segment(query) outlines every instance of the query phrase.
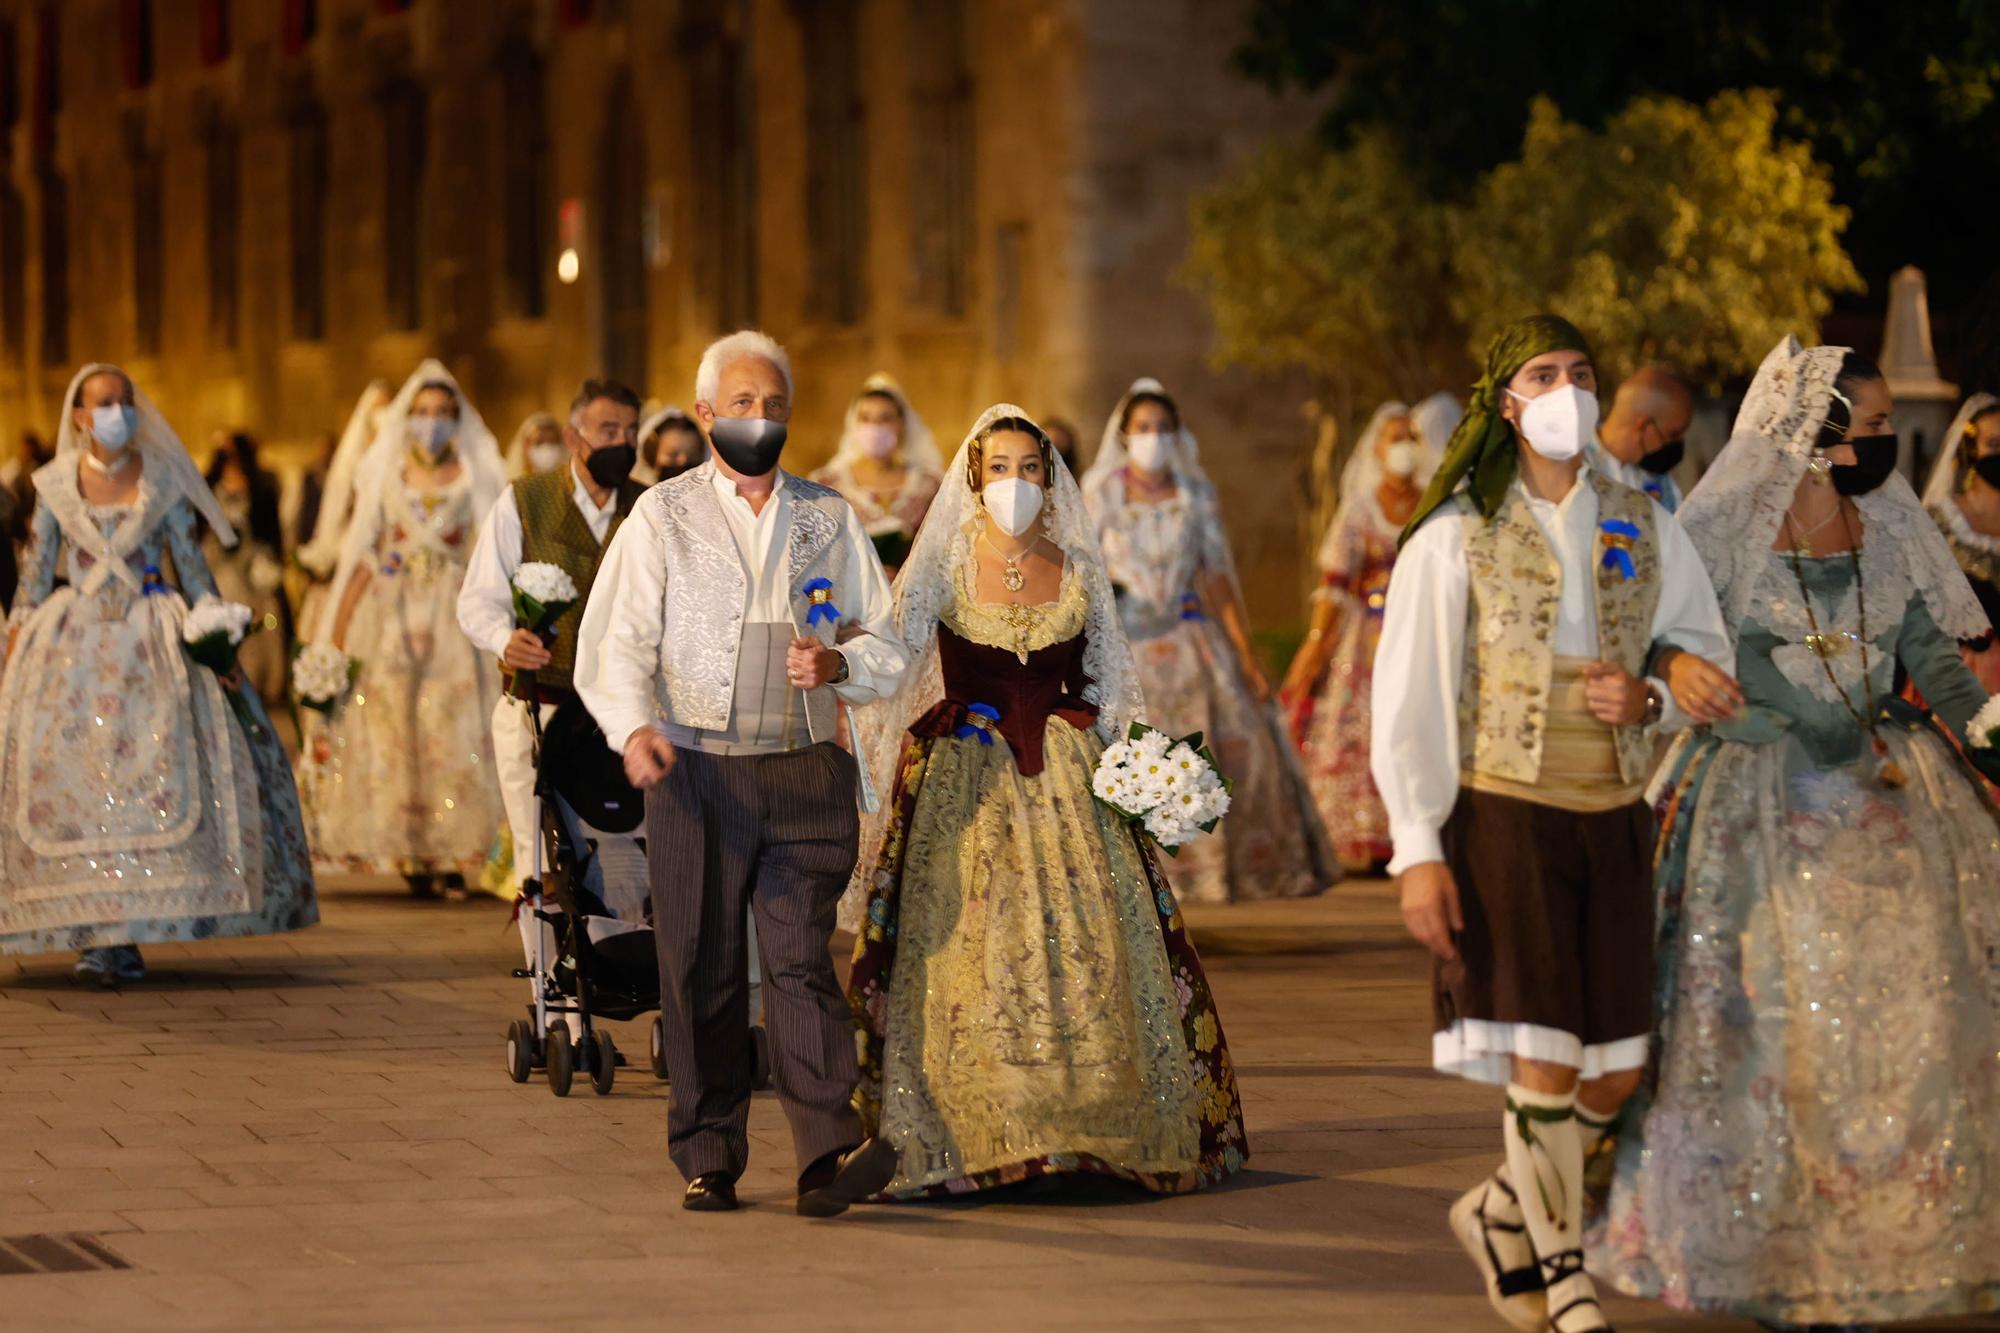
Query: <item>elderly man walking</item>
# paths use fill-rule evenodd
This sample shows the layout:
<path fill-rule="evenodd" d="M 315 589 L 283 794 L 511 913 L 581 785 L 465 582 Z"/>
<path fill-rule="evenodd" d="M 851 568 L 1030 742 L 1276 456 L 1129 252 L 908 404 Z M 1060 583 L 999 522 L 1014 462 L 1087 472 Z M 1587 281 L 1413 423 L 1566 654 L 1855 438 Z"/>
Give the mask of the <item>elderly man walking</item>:
<path fill-rule="evenodd" d="M 580 629 L 576 686 L 636 785 L 647 790 L 648 855 L 660 961 L 672 1159 L 689 1182 L 682 1206 L 695 1211 L 733 1210 L 746 1158 L 751 1069 L 744 905 L 755 919 L 776 1091 L 789 1121 L 799 1165 L 797 1212 L 829 1217 L 886 1186 L 895 1173 L 896 1152 L 863 1136 L 850 1101 L 858 1075 L 853 1028 L 828 951 L 838 903 L 858 855 L 858 806 L 874 799 L 852 757 L 834 743 L 838 698 L 860 705 L 894 690 L 909 658 L 895 631 L 889 585 L 866 531 L 838 493 L 780 470 L 793 384 L 786 352 L 764 334 L 742 330 L 709 346 L 698 368 L 694 411 L 712 446 L 710 460 L 647 491 L 608 549 Z"/>

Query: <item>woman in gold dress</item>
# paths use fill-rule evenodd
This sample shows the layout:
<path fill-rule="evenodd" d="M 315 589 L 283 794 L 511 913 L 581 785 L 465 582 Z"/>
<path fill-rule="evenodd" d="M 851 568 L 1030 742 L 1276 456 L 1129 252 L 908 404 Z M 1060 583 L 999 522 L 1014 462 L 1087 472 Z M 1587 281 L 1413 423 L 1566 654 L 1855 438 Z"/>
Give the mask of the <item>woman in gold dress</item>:
<path fill-rule="evenodd" d="M 901 1154 L 891 1196 L 968 1192 L 1038 1176 L 1097 1172 L 1159 1192 L 1188 1191 L 1226 1178 L 1248 1155 L 1234 1075 L 1209 988 L 1153 849 L 1092 794 L 1092 777 L 1107 740 L 1123 735 L 1142 708 L 1128 648 L 1077 485 L 1041 430 L 1015 406 L 986 411 L 946 472 L 940 494 L 897 584 L 898 627 L 914 659 L 901 692 L 871 707 L 865 760 L 890 802 L 865 825 L 859 882 L 868 896 L 848 995 L 862 1029 L 861 1109 L 865 1123 Z"/>

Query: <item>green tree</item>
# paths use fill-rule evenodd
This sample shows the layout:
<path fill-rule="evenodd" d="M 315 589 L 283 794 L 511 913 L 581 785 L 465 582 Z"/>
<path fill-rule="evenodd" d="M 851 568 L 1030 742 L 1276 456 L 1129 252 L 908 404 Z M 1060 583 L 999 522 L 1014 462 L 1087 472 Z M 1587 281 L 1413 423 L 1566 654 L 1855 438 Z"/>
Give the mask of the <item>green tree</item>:
<path fill-rule="evenodd" d="M 1613 379 L 1647 360 L 1666 360 L 1700 382 L 1715 382 L 1746 372 L 1788 331 L 1810 340 L 1837 293 L 1862 286 L 1840 242 L 1848 211 L 1834 203 L 1830 171 L 1814 161 L 1808 145 L 1778 138 L 1776 97 L 1767 91 L 1721 93 L 1701 107 L 1673 98 L 1637 98 L 1597 131 L 1563 119 L 1550 101 L 1536 101 L 1518 158 L 1484 175 L 1454 219 L 1458 281 L 1452 303 L 1475 349 L 1512 318 L 1541 309 L 1557 310 L 1588 332 Z"/>
<path fill-rule="evenodd" d="M 1272 145 L 1192 205 L 1192 239 L 1182 279 L 1206 296 L 1216 334 L 1215 361 L 1262 370 L 1305 370 L 1318 384 L 1317 442 L 1306 461 L 1301 522 L 1313 541 L 1329 514 L 1344 448 L 1342 427 L 1390 396 L 1412 398 L 1467 379 L 1462 328 L 1451 311 L 1450 211 L 1412 186 L 1401 155 L 1387 136 L 1363 134 L 1347 149 L 1331 152 L 1316 140 Z"/>

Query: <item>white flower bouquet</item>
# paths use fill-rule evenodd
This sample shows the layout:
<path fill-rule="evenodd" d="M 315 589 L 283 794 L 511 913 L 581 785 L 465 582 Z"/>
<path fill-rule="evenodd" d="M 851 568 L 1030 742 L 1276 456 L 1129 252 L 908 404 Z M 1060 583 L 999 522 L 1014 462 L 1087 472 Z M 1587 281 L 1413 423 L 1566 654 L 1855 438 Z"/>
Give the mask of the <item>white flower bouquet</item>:
<path fill-rule="evenodd" d="M 1106 748 L 1093 777 L 1093 791 L 1097 798 L 1129 823 L 1140 829 L 1171 856 L 1201 834 L 1212 831 L 1229 810 L 1232 784 L 1221 772 L 1199 733 L 1178 740 L 1142 723 L 1134 723 L 1127 738 Z"/>
<path fill-rule="evenodd" d="M 300 705 L 330 717 L 350 690 L 360 663 L 330 643 L 321 642 L 303 646 L 294 659 L 292 666 L 293 693 Z"/>
<path fill-rule="evenodd" d="M 2000 693 L 1988 699 L 1968 722 L 1966 732 L 1968 748 L 1980 750 L 1992 751 L 2000 746 Z"/>
<path fill-rule="evenodd" d="M 546 646 L 552 644 L 557 636 L 552 626 L 577 602 L 579 592 L 572 578 L 559 566 L 545 562 L 526 562 L 518 567 L 512 582 L 512 597 L 517 627 L 534 633 Z M 535 698 L 533 671 L 515 671 L 511 690 L 519 699 Z"/>
<path fill-rule="evenodd" d="M 188 611 L 183 624 L 183 642 L 190 657 L 222 678 L 236 671 L 238 649 L 246 637 L 255 630 L 254 614 L 249 606 L 206 595 Z M 260 725 L 237 689 L 225 689 L 225 695 L 245 727 L 254 733 Z"/>

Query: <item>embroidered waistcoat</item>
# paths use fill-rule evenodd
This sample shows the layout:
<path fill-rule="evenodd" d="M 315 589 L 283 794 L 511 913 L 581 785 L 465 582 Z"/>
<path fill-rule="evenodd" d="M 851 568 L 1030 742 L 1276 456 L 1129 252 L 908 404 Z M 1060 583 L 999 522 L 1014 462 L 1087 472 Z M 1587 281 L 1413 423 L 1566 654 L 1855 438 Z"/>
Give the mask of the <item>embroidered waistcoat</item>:
<path fill-rule="evenodd" d="M 1514 487 L 1493 519 L 1475 528 L 1465 544 L 1470 588 L 1458 710 L 1462 770 L 1528 784 L 1538 782 L 1555 660 L 1554 645 L 1562 588 L 1561 565 L 1520 490 Z M 1653 505 L 1643 494 L 1589 471 L 1582 480 L 1596 492 L 1599 524 L 1593 580 L 1600 656 L 1642 677 L 1652 642 L 1652 623 L 1659 596 L 1660 567 Z M 1627 783 L 1645 780 L 1652 748 L 1643 727 L 1615 728 L 1619 766 Z M 1609 556 L 1612 540 L 1604 525 L 1615 521 L 1631 525 L 1641 534 L 1628 545 L 1632 575 Z"/>
<path fill-rule="evenodd" d="M 575 603 L 553 625 L 557 637 L 549 647 L 551 662 L 535 672 L 538 685 L 571 689 L 575 658 L 577 630 L 602 556 L 612 537 L 645 488 L 629 480 L 617 489 L 615 510 L 601 547 L 573 498 L 576 483 L 568 464 L 559 469 L 514 481 L 513 489 L 522 524 L 521 563 L 542 562 L 557 565 L 570 575 L 580 593 Z"/>

